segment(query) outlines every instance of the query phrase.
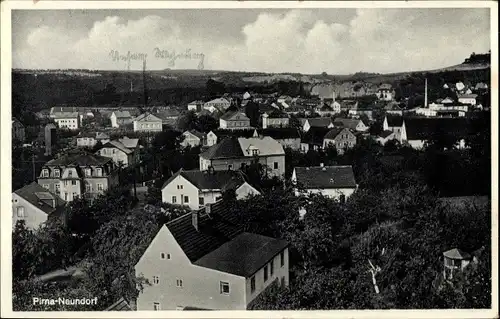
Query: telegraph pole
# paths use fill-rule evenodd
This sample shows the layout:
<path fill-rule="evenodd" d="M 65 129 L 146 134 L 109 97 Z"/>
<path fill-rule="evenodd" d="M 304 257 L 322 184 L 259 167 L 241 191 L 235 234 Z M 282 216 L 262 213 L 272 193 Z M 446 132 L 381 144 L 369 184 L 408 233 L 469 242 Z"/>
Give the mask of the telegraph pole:
<path fill-rule="evenodd" d="M 32 154 L 32 161 L 33 177 L 33 181 L 36 181 L 36 174 L 35 159 L 35 155 L 33 151 Z"/>

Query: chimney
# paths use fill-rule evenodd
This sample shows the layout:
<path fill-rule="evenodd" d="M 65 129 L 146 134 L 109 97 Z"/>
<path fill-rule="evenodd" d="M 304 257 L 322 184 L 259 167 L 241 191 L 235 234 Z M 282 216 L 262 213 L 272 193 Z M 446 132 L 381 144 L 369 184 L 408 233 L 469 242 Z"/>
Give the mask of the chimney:
<path fill-rule="evenodd" d="M 208 216 L 209 215 L 211 214 L 211 209 L 212 203 L 207 203 L 205 207 L 205 212 Z"/>
<path fill-rule="evenodd" d="M 192 224 L 193 226 L 196 230 L 197 232 L 199 229 L 199 212 L 196 210 L 191 213 L 192 217 Z"/>
<path fill-rule="evenodd" d="M 427 78 L 425 80 L 425 94 L 424 107 L 428 107 L 428 93 Z"/>
<path fill-rule="evenodd" d="M 320 167 L 324 168 L 322 167 L 324 167 L 324 163 L 320 163 Z"/>

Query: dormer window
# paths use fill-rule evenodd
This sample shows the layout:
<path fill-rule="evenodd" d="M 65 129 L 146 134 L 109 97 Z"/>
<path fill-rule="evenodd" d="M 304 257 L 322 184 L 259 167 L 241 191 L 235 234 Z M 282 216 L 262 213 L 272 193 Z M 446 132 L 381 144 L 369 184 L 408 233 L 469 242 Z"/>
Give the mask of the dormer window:
<path fill-rule="evenodd" d="M 89 168 L 85 168 L 85 176 L 91 176 L 91 169 Z"/>
<path fill-rule="evenodd" d="M 42 177 L 49 177 L 49 170 L 47 169 L 43 169 L 42 172 Z"/>
<path fill-rule="evenodd" d="M 102 176 L 102 168 L 97 168 L 96 171 L 96 175 L 98 176 Z"/>
<path fill-rule="evenodd" d="M 73 171 L 71 170 L 68 171 L 68 176 L 69 178 L 73 177 Z"/>
<path fill-rule="evenodd" d="M 259 151 L 258 149 L 253 149 L 252 151 L 252 155 L 258 155 Z"/>
<path fill-rule="evenodd" d="M 58 169 L 54 170 L 54 177 L 60 177 L 60 171 L 61 170 Z"/>

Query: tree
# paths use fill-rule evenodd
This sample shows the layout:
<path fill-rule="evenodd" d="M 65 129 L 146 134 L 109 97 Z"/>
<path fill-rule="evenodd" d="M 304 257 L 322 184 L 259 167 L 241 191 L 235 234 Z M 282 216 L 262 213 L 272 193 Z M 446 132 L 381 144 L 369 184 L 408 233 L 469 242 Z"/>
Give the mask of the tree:
<path fill-rule="evenodd" d="M 246 116 L 250 119 L 250 125 L 253 127 L 257 127 L 259 126 L 260 116 L 259 105 L 253 101 L 249 101 L 246 105 L 245 108 L 245 112 Z"/>

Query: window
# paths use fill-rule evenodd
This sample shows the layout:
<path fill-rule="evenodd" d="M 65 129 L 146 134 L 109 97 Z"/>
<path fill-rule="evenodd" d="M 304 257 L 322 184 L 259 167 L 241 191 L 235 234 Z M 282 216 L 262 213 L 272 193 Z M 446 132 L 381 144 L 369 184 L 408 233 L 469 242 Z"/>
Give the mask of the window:
<path fill-rule="evenodd" d="M 86 183 L 85 186 L 85 191 L 87 192 L 91 192 L 92 190 L 92 185 L 88 183 Z"/>
<path fill-rule="evenodd" d="M 71 178 L 73 174 L 73 172 L 74 171 L 70 170 L 68 172 L 68 177 Z"/>
<path fill-rule="evenodd" d="M 43 188 L 44 188 L 48 190 L 50 187 L 51 186 L 47 184 L 43 184 Z"/>
<path fill-rule="evenodd" d="M 159 302 L 155 302 L 154 301 L 153 306 L 154 311 L 159 311 L 161 310 L 161 306 Z"/>
<path fill-rule="evenodd" d="M 165 253 L 161 253 L 160 255 L 161 259 L 165 259 L 166 258 Z"/>
<path fill-rule="evenodd" d="M 252 276 L 251 279 L 250 283 L 251 287 L 251 293 L 253 293 L 254 292 L 256 287 L 255 282 L 255 276 Z"/>
<path fill-rule="evenodd" d="M 60 177 L 60 170 L 56 169 L 54 172 L 54 177 Z"/>
<path fill-rule="evenodd" d="M 183 185 L 177 185 L 177 189 L 183 189 Z"/>
<path fill-rule="evenodd" d="M 159 283 L 159 276 L 153 276 L 153 283 L 154 285 L 158 285 Z"/>
<path fill-rule="evenodd" d="M 229 294 L 230 292 L 229 283 L 225 282 L 222 282 L 221 280 L 220 285 L 220 293 L 223 294 Z"/>
<path fill-rule="evenodd" d="M 252 155 L 258 155 L 258 150 L 252 150 Z"/>
<path fill-rule="evenodd" d="M 278 169 L 278 162 L 274 162 L 274 169 Z"/>
<path fill-rule="evenodd" d="M 116 149 L 113 149 L 112 152 L 114 154 L 116 154 Z"/>
<path fill-rule="evenodd" d="M 171 255 L 169 254 L 167 254 L 167 259 L 170 260 L 171 259 Z"/>
<path fill-rule="evenodd" d="M 233 166 L 232 164 L 228 164 L 228 170 L 232 170 Z"/>
<path fill-rule="evenodd" d="M 204 198 L 203 197 L 199 197 L 199 205 L 204 205 Z"/>
<path fill-rule="evenodd" d="M 268 265 L 265 265 L 264 270 L 264 281 L 265 283 L 268 279 Z"/>
<path fill-rule="evenodd" d="M 97 176 L 102 176 L 102 168 L 97 168 L 96 170 Z"/>
<path fill-rule="evenodd" d="M 177 203 L 177 201 L 176 196 L 172 196 L 172 202 L 173 204 Z"/>
<path fill-rule="evenodd" d="M 48 169 L 44 169 L 43 171 L 42 169 L 42 177 L 49 177 L 49 173 Z"/>
<path fill-rule="evenodd" d="M 283 267 L 285 263 L 285 260 L 284 257 L 285 259 L 284 252 L 283 250 L 280 254 L 280 266 Z"/>
<path fill-rule="evenodd" d="M 24 218 L 25 216 L 25 211 L 23 206 L 19 206 L 18 208 L 17 206 L 17 217 L 20 218 Z"/>
<path fill-rule="evenodd" d="M 103 191 L 103 184 L 99 183 L 97 183 L 97 190 L 99 191 Z"/>
<path fill-rule="evenodd" d="M 176 282 L 176 286 L 179 287 L 183 287 L 183 281 L 179 279 L 177 279 Z"/>
<path fill-rule="evenodd" d="M 77 185 L 76 180 L 72 180 L 71 183 L 72 185 L 76 185 L 76 183 Z"/>
<path fill-rule="evenodd" d="M 271 260 L 270 265 L 270 275 L 273 276 L 274 272 L 274 260 Z"/>
<path fill-rule="evenodd" d="M 189 203 L 189 196 L 184 196 L 184 203 Z"/>
<path fill-rule="evenodd" d="M 91 169 L 90 168 L 86 168 L 85 171 L 85 175 L 87 176 L 91 176 Z"/>
<path fill-rule="evenodd" d="M 66 192 L 65 191 L 64 196 L 65 201 L 68 201 L 68 193 Z"/>
<path fill-rule="evenodd" d="M 57 183 L 55 185 L 55 190 L 57 194 L 60 192 L 60 185 L 61 184 Z"/>

